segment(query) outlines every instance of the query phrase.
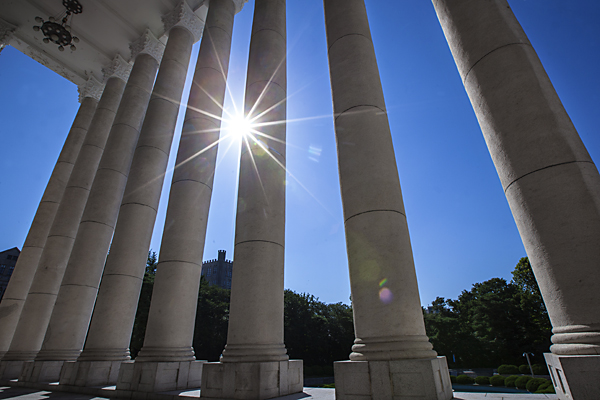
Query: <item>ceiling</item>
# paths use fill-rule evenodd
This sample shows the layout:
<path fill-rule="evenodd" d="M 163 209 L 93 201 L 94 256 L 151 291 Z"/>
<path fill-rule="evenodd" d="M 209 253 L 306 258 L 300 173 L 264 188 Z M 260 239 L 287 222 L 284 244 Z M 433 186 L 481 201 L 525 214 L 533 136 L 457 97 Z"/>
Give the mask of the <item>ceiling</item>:
<path fill-rule="evenodd" d="M 78 0 L 83 9 L 82 13 L 73 16 L 71 22 L 71 33 L 80 39 L 74 51 L 67 47 L 61 52 L 55 43 L 43 43 L 44 34 L 40 31 L 34 31 L 33 26 L 42 25 L 34 20 L 37 15 L 46 21 L 51 15 L 56 17 L 65 12 L 62 0 L 0 0 L 0 41 L 3 29 L 13 29 L 12 35 L 8 36 L 7 44 L 12 46 L 78 85 L 82 85 L 92 76 L 102 81 L 102 68 L 108 65 L 119 53 L 126 61 L 131 59 L 129 44 L 142 36 L 147 27 L 161 41 L 166 42 L 165 31 L 161 18 L 175 8 L 182 0 Z M 204 22 L 208 8 L 208 0 L 185 0 L 200 19 Z M 247 0 L 234 0 L 238 13 Z"/>

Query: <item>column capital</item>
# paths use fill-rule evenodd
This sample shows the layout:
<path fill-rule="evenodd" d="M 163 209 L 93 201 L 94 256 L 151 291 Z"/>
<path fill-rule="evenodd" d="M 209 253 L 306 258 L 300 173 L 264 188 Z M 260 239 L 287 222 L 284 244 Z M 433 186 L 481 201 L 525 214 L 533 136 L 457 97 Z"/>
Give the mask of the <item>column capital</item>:
<path fill-rule="evenodd" d="M 104 84 L 98 80 L 92 75 L 84 84 L 78 86 L 79 100 L 80 104 L 86 97 L 90 97 L 94 99 L 99 101 L 104 88 Z"/>
<path fill-rule="evenodd" d="M 132 65 L 124 59 L 118 53 L 113 59 L 110 64 L 102 68 L 102 71 L 104 75 L 104 84 L 110 77 L 116 77 L 126 82 L 127 82 L 130 73 L 132 68 Z"/>
<path fill-rule="evenodd" d="M 231 0 L 234 2 L 235 6 L 235 12 L 236 14 L 240 12 L 243 8 L 245 3 L 249 2 L 247 1 L 249 0 Z"/>
<path fill-rule="evenodd" d="M 147 28 L 143 34 L 136 40 L 130 44 L 131 56 L 131 61 L 134 61 L 136 57 L 140 54 L 147 54 L 151 56 L 160 64 L 165 47 L 165 45 L 157 39 L 153 33 Z"/>
<path fill-rule="evenodd" d="M 0 18 L 0 46 L 7 45 L 8 45 L 12 38 L 15 30 L 16 26 L 13 25 Z"/>
<path fill-rule="evenodd" d="M 185 0 L 181 0 L 179 4 L 170 12 L 162 17 L 162 19 L 165 29 L 165 33 L 175 26 L 180 26 L 186 28 L 194 37 L 196 42 L 201 39 L 204 26 L 204 22 L 192 10 Z"/>

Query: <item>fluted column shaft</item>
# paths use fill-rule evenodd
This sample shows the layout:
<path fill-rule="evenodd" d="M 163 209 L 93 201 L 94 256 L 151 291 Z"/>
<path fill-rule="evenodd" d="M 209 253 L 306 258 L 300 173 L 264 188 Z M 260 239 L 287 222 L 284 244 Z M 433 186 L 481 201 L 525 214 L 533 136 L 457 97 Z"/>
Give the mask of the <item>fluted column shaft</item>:
<path fill-rule="evenodd" d="M 536 53 L 505 0 L 469 0 L 463 1 L 433 0 L 434 6 L 479 122 L 529 258 L 553 325 L 552 353 L 560 355 L 600 355 L 600 273 L 598 267 L 600 256 L 600 176 L 554 89 Z"/>
<path fill-rule="evenodd" d="M 149 54 L 139 54 L 136 59 L 128 80 L 101 159 L 88 198 L 51 317 L 41 350 L 35 360 L 76 360 L 82 350 L 106 259 L 135 148 L 137 142 L 159 63 Z"/>
<path fill-rule="evenodd" d="M 177 361 L 194 360 L 192 342 L 202 259 L 217 151 L 222 111 L 226 88 L 234 15 L 234 3 L 230 0 L 211 0 L 190 93 L 170 194 L 166 220 L 144 344 L 135 361 Z M 145 241 L 147 251 L 150 235 L 150 230 Z"/>
<path fill-rule="evenodd" d="M 283 361 L 288 359 L 283 339 L 283 305 L 284 277 L 286 146 L 286 0 L 257 0 L 255 6 L 246 85 L 245 114 L 264 135 L 243 138 L 238 197 L 230 313 L 227 344 L 222 357 L 222 362 L 243 362 Z"/>
<path fill-rule="evenodd" d="M 36 272 L 26 300 L 9 350 L 2 360 L 32 360 L 40 349 L 67 263 L 93 180 L 126 83 L 118 77 L 110 77 L 107 82 L 89 129 L 66 187 L 51 228 Z"/>
<path fill-rule="evenodd" d="M 0 360 L 8 350 L 20 316 L 27 295 L 37 269 L 44 246 L 66 186 L 98 104 L 98 100 L 92 97 L 84 97 L 53 171 L 34 218 L 6 291 L 0 304 Z"/>
<path fill-rule="evenodd" d="M 425 332 L 407 223 L 386 109 L 366 12 L 363 0 L 324 0 L 325 17 L 340 178 L 344 216 L 356 339 L 350 360 L 392 360 L 436 357 Z"/>

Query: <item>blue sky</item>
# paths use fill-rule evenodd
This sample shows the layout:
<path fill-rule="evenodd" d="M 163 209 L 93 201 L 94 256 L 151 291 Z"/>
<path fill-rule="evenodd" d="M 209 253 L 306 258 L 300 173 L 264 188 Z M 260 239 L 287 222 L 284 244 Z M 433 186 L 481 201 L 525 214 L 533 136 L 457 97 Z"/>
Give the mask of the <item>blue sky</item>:
<path fill-rule="evenodd" d="M 455 298 L 474 283 L 496 277 L 510 278 L 512 269 L 525 252 L 484 141 L 431 3 L 425 0 L 366 0 L 367 8 L 387 106 L 411 236 L 422 304 L 427 305 L 437 297 Z M 350 295 L 332 112 L 322 1 L 289 1 L 288 6 L 288 131 L 287 166 L 290 173 L 287 189 L 286 262 L 286 288 L 313 294 L 326 302 L 349 302 Z M 10 47 L 0 53 L 0 135 L 2 139 L 0 215 L 2 223 L 0 249 L 21 247 L 48 179 L 78 107 L 76 86 Z M 600 48 L 600 4 L 590 0 L 567 2 L 560 0 L 510 0 L 510 5 L 528 35 L 591 156 L 598 163 L 600 159 L 600 75 L 598 71 Z M 218 249 L 226 249 L 228 258 L 233 256 L 239 142 L 224 141 L 220 148 L 204 260 L 216 258 Z M 229 81 L 232 96 L 227 99 L 226 109 L 233 113 L 233 104 L 242 105 L 253 4 L 251 0 L 236 18 Z M 151 249 L 159 250 L 171 172 L 167 176 Z M 192 58 L 191 73 L 198 49 L 196 44 Z M 173 146 L 171 169 L 177 147 Z"/>

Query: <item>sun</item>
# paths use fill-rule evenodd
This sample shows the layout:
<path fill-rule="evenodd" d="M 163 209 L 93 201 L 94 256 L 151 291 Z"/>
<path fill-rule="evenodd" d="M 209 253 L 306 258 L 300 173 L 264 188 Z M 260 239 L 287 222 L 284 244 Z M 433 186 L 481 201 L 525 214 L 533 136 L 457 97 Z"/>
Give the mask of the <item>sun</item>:
<path fill-rule="evenodd" d="M 242 138 L 249 135 L 253 129 L 251 121 L 245 117 L 241 115 L 236 115 L 227 120 L 228 124 L 227 129 L 230 135 L 237 138 Z"/>

